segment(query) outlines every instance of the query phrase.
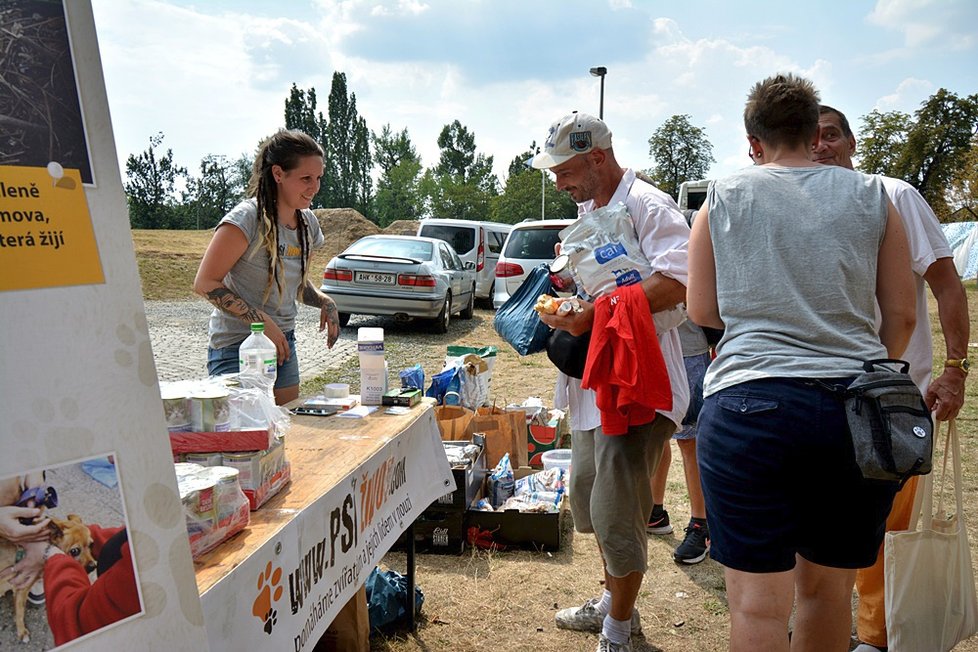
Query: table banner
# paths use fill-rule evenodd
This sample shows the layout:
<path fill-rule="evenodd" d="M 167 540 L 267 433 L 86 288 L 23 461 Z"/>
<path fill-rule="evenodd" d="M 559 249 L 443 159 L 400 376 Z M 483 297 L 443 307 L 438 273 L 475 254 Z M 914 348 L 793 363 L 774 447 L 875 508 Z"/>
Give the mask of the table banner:
<path fill-rule="evenodd" d="M 332 489 L 296 515 L 268 542 L 203 594 L 202 601 L 210 649 L 243 652 L 250 650 L 311 650 L 344 604 L 349 600 L 400 535 L 431 502 L 454 489 L 454 483 L 432 410 L 427 411 Z"/>

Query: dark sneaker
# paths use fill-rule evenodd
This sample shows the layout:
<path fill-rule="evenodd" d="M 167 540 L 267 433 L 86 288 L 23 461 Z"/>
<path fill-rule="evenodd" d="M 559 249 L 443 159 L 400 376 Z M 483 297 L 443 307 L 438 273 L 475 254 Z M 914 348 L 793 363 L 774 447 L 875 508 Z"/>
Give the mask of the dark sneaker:
<path fill-rule="evenodd" d="M 560 629 L 598 633 L 602 632 L 605 614 L 600 613 L 596 608 L 599 599 L 591 598 L 580 607 L 566 608 L 558 611 L 555 615 L 555 625 Z M 637 635 L 641 633 L 640 615 L 637 609 L 632 612 L 631 625 L 631 635 Z"/>
<path fill-rule="evenodd" d="M 697 523 L 691 522 L 685 529 L 685 535 L 684 539 L 674 552 L 674 559 L 677 563 L 694 564 L 701 562 L 705 559 L 708 553 L 710 544 L 708 528 Z"/>
<path fill-rule="evenodd" d="M 596 652 L 632 652 L 632 647 L 630 641 L 623 643 L 613 643 L 602 634 L 599 637 L 599 643 Z"/>
<path fill-rule="evenodd" d="M 673 528 L 670 523 L 668 512 L 664 509 L 659 516 L 650 516 L 647 525 L 646 529 L 648 533 L 658 535 L 665 535 L 673 533 Z"/>

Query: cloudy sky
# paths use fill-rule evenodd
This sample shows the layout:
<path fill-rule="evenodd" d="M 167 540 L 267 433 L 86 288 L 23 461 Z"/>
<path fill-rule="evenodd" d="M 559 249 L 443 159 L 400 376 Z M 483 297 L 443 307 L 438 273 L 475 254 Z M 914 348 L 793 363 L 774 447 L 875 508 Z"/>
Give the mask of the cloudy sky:
<path fill-rule="evenodd" d="M 837 0 L 801 4 L 769 1 L 519 0 L 92 0 L 120 166 L 129 154 L 145 151 L 151 135 L 161 131 L 177 162 L 195 171 L 205 154 L 238 155 L 252 151 L 258 140 L 284 124 L 284 103 L 293 82 L 303 89 L 316 88 L 324 115 L 333 72 L 344 72 L 368 128 L 378 131 L 387 123 L 396 131 L 406 128 L 426 167 L 438 161 L 437 136 L 443 126 L 457 119 L 475 134 L 477 151 L 493 156 L 501 180 L 511 159 L 545 137 L 549 123 L 573 109 L 598 114 L 600 81 L 588 74 L 591 67 L 606 66 L 604 116 L 614 134 L 615 149 L 621 164 L 640 169 L 652 167 L 647 140 L 673 114 L 689 114 L 714 145 L 713 177 L 749 164 L 741 114 L 746 93 L 753 83 L 776 72 L 791 71 L 811 78 L 822 93 L 822 100 L 846 112 L 856 128 L 871 109 L 912 111 L 941 86 L 962 95 L 978 92 L 978 1 L 970 0 Z"/>

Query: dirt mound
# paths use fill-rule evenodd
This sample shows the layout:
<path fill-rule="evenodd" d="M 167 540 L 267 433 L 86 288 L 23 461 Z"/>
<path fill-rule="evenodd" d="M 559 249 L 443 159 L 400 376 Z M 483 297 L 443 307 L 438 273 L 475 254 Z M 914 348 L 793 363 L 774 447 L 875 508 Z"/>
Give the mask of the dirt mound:
<path fill-rule="evenodd" d="M 393 222 L 383 229 L 383 233 L 389 235 L 415 235 L 417 232 L 419 222 L 416 220 L 398 220 Z"/>
<path fill-rule="evenodd" d="M 374 235 L 380 233 L 379 227 L 353 208 L 331 208 L 329 209 L 314 209 L 313 213 L 317 216 L 325 238 L 324 246 L 316 253 L 316 257 L 327 260 L 342 251 L 353 242 L 367 235 Z"/>

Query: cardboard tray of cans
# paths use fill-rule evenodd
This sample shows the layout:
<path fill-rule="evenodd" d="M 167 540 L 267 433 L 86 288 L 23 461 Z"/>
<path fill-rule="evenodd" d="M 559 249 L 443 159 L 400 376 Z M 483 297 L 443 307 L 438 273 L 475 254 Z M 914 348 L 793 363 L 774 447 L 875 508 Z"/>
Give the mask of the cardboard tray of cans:
<path fill-rule="evenodd" d="M 267 429 L 214 432 L 169 431 L 171 449 L 174 454 L 249 451 L 269 450 L 275 434 Z"/>
<path fill-rule="evenodd" d="M 238 470 L 240 483 L 253 511 L 284 487 L 291 479 L 291 467 L 286 458 L 284 442 L 281 438 L 275 438 L 273 446 L 267 450 L 224 453 L 222 464 Z"/>

